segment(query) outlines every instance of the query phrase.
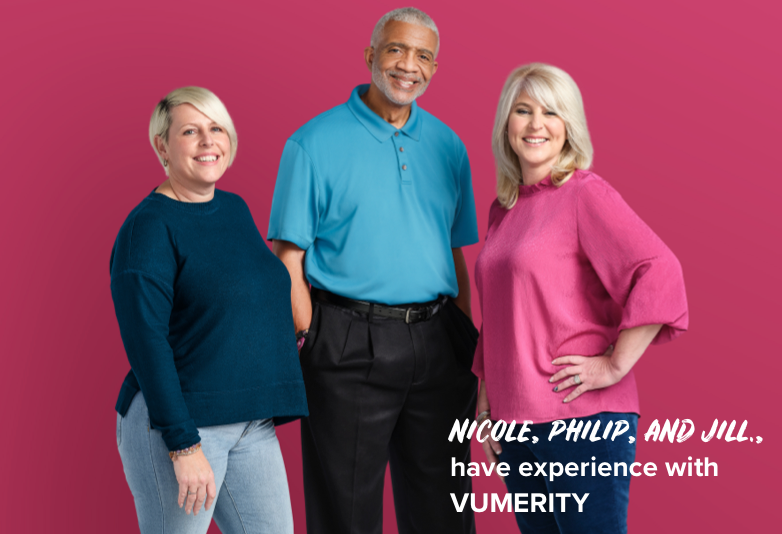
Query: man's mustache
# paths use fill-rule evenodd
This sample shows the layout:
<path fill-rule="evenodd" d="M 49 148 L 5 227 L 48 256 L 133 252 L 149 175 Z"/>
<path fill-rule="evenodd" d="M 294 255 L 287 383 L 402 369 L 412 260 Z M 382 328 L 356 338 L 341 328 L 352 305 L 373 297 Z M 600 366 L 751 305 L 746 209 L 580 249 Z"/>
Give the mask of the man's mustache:
<path fill-rule="evenodd" d="M 387 75 L 400 79 L 407 82 L 414 81 L 419 83 L 423 83 L 423 79 L 419 76 L 413 75 L 399 71 L 390 70 L 386 71 Z"/>

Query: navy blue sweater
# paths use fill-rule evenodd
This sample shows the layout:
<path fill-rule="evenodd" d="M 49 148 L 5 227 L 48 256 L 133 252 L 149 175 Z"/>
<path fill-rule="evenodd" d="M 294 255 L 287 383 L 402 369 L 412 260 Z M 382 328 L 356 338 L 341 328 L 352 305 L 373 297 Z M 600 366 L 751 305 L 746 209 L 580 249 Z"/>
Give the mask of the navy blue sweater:
<path fill-rule="evenodd" d="M 177 450 L 200 442 L 197 427 L 236 423 L 265 418 L 294 418 L 307 415 L 305 392 L 296 347 L 290 300 L 291 282 L 286 268 L 269 250 L 256 227 L 246 204 L 238 195 L 216 190 L 213 200 L 203 203 L 183 203 L 153 192 L 132 211 L 119 231 L 111 257 L 111 290 L 120 331 L 131 368 L 122 386 L 115 409 L 124 416 L 136 392 L 143 391 L 152 426 L 160 430 L 169 450 Z"/>

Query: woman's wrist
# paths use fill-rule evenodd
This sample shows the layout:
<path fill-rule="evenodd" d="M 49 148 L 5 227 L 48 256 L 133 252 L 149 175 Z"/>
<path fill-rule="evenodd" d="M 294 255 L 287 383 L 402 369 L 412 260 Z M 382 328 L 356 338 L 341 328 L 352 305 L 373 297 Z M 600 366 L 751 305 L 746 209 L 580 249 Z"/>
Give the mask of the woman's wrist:
<path fill-rule="evenodd" d="M 621 350 L 614 350 L 612 354 L 608 356 L 608 361 L 615 376 L 620 380 L 626 375 L 627 375 L 639 359 L 641 355 L 636 355 Z"/>
<path fill-rule="evenodd" d="M 661 323 L 660 324 L 644 325 L 621 330 L 609 359 L 611 365 L 619 379 L 623 378 L 634 366 L 643 354 L 662 327 Z"/>
<path fill-rule="evenodd" d="M 178 458 L 195 454 L 201 449 L 201 442 L 186 448 L 174 451 L 170 451 L 169 455 L 172 461 L 176 461 Z"/>

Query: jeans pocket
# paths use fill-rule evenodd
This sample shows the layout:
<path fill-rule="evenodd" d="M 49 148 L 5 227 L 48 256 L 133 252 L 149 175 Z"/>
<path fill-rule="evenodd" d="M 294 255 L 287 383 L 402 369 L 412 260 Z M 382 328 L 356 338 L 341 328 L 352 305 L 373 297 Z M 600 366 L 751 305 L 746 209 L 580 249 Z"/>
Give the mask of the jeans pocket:
<path fill-rule="evenodd" d="M 117 443 L 118 449 L 121 443 L 122 431 L 121 427 L 122 425 L 122 417 L 118 412 L 117 414 L 116 433 Z"/>

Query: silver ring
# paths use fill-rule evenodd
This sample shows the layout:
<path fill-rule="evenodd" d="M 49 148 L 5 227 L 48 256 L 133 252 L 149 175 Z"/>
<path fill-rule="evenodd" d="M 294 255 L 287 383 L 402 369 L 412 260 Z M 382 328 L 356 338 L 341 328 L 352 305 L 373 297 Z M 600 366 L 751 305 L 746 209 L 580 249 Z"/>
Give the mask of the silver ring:
<path fill-rule="evenodd" d="M 195 495 L 198 493 L 196 492 L 187 492 L 187 495 Z"/>
<path fill-rule="evenodd" d="M 574 381 L 577 385 L 582 383 L 581 379 L 580 378 L 579 374 L 575 374 L 577 375 L 574 375 Z"/>

